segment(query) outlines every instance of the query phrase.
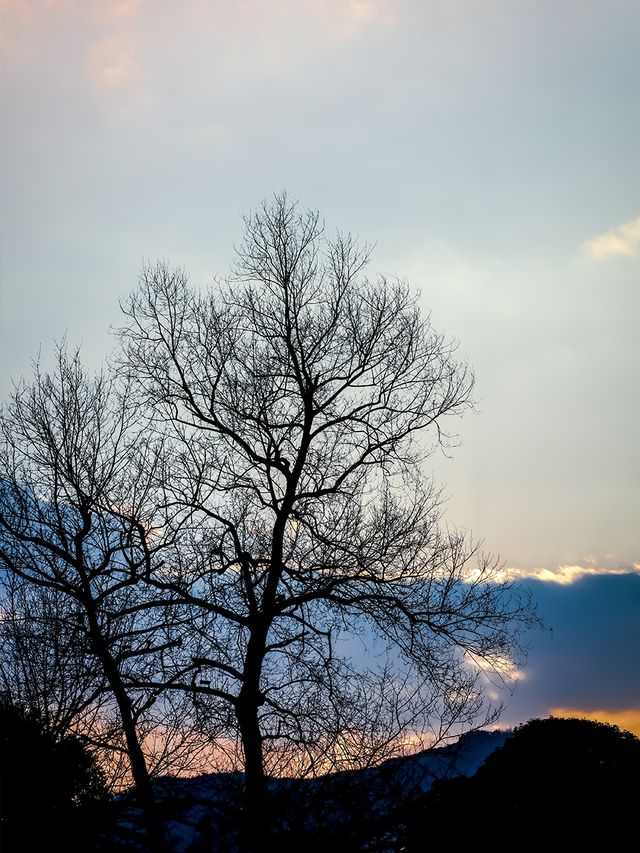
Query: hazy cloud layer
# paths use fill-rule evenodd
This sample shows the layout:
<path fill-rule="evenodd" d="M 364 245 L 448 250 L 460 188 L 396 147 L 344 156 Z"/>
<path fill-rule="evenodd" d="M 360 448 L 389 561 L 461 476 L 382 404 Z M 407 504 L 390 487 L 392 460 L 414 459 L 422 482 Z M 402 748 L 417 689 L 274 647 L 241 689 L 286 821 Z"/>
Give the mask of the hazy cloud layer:
<path fill-rule="evenodd" d="M 638 266 L 630 257 L 638 252 L 640 117 L 636 84 L 640 74 L 640 8 L 635 0 L 486 0 L 428 0 L 291 0 L 222 2 L 150 0 L 0 0 L 0 48 L 3 54 L 0 213 L 0 398 L 26 372 L 41 345 L 45 364 L 53 341 L 66 334 L 96 366 L 113 345 L 108 326 L 120 323 L 118 301 L 134 287 L 142 260 L 160 258 L 187 268 L 199 285 L 228 270 L 241 230 L 240 213 L 280 188 L 323 212 L 329 229 L 349 230 L 376 244 L 371 270 L 404 276 L 421 291 L 421 304 L 436 329 L 456 338 L 477 374 L 478 414 L 450 426 L 464 442 L 447 457 L 431 459 L 434 476 L 445 485 L 450 523 L 468 528 L 520 575 L 550 582 L 534 582 L 559 618 L 582 605 L 585 583 L 628 583 L 618 572 L 640 565 L 637 519 L 640 502 L 640 367 Z M 545 695 L 527 692 L 538 676 L 528 669 L 520 687 L 536 709 L 639 707 L 639 698 L 622 700 L 602 664 L 602 676 L 617 698 Z M 618 256 L 620 263 L 593 263 Z"/>
<path fill-rule="evenodd" d="M 67 332 L 95 365 L 113 345 L 108 326 L 119 324 L 118 300 L 134 287 L 142 258 L 162 258 L 187 268 L 199 284 L 227 271 L 241 231 L 240 213 L 281 187 L 323 212 L 329 229 L 351 230 L 376 244 L 371 269 L 405 276 L 422 291 L 421 303 L 437 329 L 455 337 L 477 373 L 478 414 L 457 425 L 463 442 L 450 459 L 433 459 L 436 478 L 446 484 L 451 522 L 468 527 L 510 566 L 537 573 L 613 556 L 618 567 L 638 564 L 637 507 L 640 503 L 640 447 L 636 435 L 640 411 L 640 352 L 637 332 L 640 298 L 635 264 L 602 265 L 574 255 L 586 234 L 605 234 L 612 222 L 635 223 L 640 186 L 640 124 L 630 70 L 639 66 L 640 11 L 635 3 L 559 2 L 433 2 L 203 2 L 64 0 L 5 1 L 2 8 L 3 102 L 0 298 L 0 397 L 9 390 L 11 379 L 29 371 L 31 357 Z"/>

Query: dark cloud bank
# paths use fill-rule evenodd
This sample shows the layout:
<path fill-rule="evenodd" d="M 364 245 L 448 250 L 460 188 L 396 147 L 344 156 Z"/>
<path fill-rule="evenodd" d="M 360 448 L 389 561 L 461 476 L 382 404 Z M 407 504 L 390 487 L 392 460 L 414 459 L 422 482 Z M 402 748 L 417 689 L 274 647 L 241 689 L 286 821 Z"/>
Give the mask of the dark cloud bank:
<path fill-rule="evenodd" d="M 516 723 L 534 716 L 545 715 L 553 708 L 577 708 L 586 711 L 598 709 L 621 710 L 640 707 L 640 574 L 611 575 L 604 574 L 584 577 L 569 585 L 527 580 L 526 585 L 532 592 L 546 628 L 529 634 L 530 647 L 524 680 L 518 683 L 515 693 L 505 712 L 504 721 Z"/>

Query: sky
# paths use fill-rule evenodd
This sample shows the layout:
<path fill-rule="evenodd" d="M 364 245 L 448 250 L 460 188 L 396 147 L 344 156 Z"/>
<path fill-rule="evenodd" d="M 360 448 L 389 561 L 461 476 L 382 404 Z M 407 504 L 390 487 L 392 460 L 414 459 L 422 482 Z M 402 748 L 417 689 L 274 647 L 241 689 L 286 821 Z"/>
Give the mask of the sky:
<path fill-rule="evenodd" d="M 119 324 L 118 302 L 134 288 L 143 259 L 162 259 L 184 268 L 202 285 L 227 271 L 242 233 L 241 214 L 281 189 L 323 214 L 329 231 L 340 228 L 375 244 L 370 271 L 408 278 L 436 329 L 454 338 L 476 373 L 477 410 L 459 423 L 460 447 L 431 461 L 435 478 L 446 485 L 448 521 L 468 530 L 504 562 L 505 570 L 533 589 L 547 629 L 530 637 L 530 652 L 504 716 L 509 723 L 552 712 L 594 714 L 640 731 L 640 369 L 638 318 L 640 314 L 640 6 L 636 0 L 273 0 L 181 0 L 0 0 L 0 194 L 0 398 L 6 398 L 13 380 L 28 374 L 40 347 L 45 365 L 55 339 L 81 343 L 86 362 L 97 366 L 115 343 L 109 329 Z"/>

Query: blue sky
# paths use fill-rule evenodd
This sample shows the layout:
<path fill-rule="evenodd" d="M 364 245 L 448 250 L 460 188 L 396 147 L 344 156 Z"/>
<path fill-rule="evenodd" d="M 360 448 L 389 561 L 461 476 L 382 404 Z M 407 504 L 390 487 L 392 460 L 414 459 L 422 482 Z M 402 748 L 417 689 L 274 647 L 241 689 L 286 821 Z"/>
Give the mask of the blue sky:
<path fill-rule="evenodd" d="M 342 228 L 376 244 L 371 269 L 404 276 L 418 288 L 435 327 L 455 337 L 477 373 L 478 412 L 460 423 L 461 446 L 448 458 L 433 459 L 434 472 L 450 496 L 447 518 L 482 538 L 512 574 L 532 578 L 541 611 L 555 633 L 532 638 L 531 662 L 506 714 L 510 721 L 560 707 L 614 713 L 640 708 L 637 634 L 624 627 L 637 616 L 639 597 L 640 351 L 637 328 L 640 311 L 640 110 L 638 104 L 640 8 L 635 0 L 452 0 L 446 3 L 373 0 L 286 0 L 221 2 L 148 0 L 0 0 L 1 95 L 3 112 L 0 259 L 0 390 L 3 398 L 42 344 L 45 361 L 54 338 L 82 342 L 86 360 L 97 365 L 112 345 L 108 327 L 119 323 L 118 301 L 134 287 L 142 259 L 162 258 L 187 268 L 199 283 L 226 272 L 241 234 L 241 213 L 281 188 L 323 213 L 329 229 Z M 570 660 L 592 692 L 557 674 L 559 660 Z"/>

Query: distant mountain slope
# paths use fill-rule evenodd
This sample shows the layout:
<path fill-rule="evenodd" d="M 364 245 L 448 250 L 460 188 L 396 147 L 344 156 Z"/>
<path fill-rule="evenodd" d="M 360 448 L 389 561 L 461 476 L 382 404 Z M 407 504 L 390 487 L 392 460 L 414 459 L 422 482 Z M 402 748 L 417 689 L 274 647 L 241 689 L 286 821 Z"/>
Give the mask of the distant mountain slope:
<path fill-rule="evenodd" d="M 296 849 L 303 842 L 307 853 L 331 843 L 333 853 L 346 849 L 366 849 L 359 845 L 359 838 L 390 835 L 395 816 L 401 816 L 403 808 L 430 789 L 436 780 L 474 774 L 489 755 L 504 744 L 509 733 L 478 731 L 463 736 L 454 744 L 387 761 L 376 767 L 358 771 L 349 771 L 309 780 L 287 779 L 272 779 L 270 783 L 279 835 L 279 850 Z M 166 820 L 167 832 L 173 853 L 233 853 L 238 850 L 238 828 L 242 820 L 241 807 L 242 773 L 205 775 L 189 779 L 163 778 L 156 782 L 156 789 Z M 118 823 L 117 836 L 105 839 L 104 850 L 141 850 L 141 817 L 137 808 L 126 801 Z M 388 847 L 367 845 L 366 850 L 393 850 L 393 840 L 388 838 Z M 332 843 L 337 837 L 346 848 Z"/>

